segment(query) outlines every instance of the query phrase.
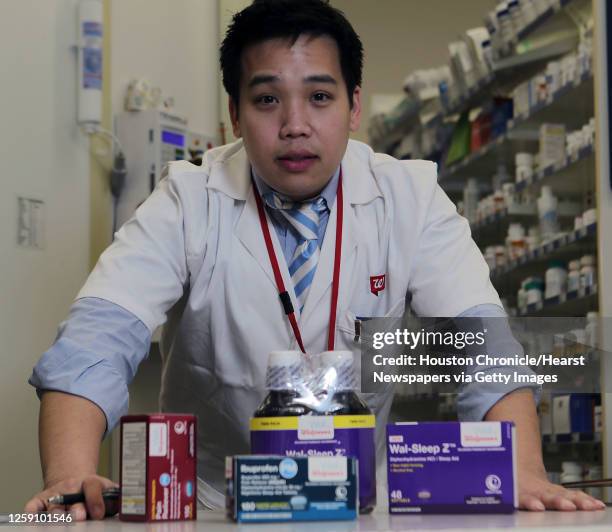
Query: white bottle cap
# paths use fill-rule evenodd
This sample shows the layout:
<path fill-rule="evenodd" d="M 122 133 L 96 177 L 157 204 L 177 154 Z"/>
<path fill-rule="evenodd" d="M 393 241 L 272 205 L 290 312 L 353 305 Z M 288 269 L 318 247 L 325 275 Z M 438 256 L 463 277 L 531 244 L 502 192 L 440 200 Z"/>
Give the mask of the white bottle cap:
<path fill-rule="evenodd" d="M 595 260 L 593 255 L 585 255 L 581 257 L 580 261 L 580 265 L 583 266 L 592 266 L 595 264 Z"/>
<path fill-rule="evenodd" d="M 563 461 L 562 464 L 562 471 L 564 474 L 575 475 L 582 475 L 582 467 L 579 463 L 571 461 Z"/>
<path fill-rule="evenodd" d="M 546 185 L 541 187 L 541 197 L 551 197 L 553 196 L 551 187 Z"/>
<path fill-rule="evenodd" d="M 302 376 L 302 364 L 301 353 L 298 351 L 273 351 L 269 353 L 266 377 L 266 387 L 271 390 L 288 390 L 295 389 Z"/>
<path fill-rule="evenodd" d="M 515 166 L 523 166 L 532 167 L 534 164 L 534 158 L 533 154 L 526 152 L 518 152 L 515 156 Z"/>
<path fill-rule="evenodd" d="M 333 366 L 344 363 L 353 363 L 353 355 L 351 351 L 333 350 L 335 351 L 325 351 L 320 354 L 321 361 L 324 365 Z"/>
<path fill-rule="evenodd" d="M 290 366 L 301 363 L 301 356 L 299 351 L 288 351 L 274 351 L 270 352 L 268 359 L 268 366 Z"/>
<path fill-rule="evenodd" d="M 525 235 L 525 231 L 523 226 L 519 223 L 510 223 L 508 230 L 508 237 L 512 240 L 518 240 L 523 239 Z"/>
<path fill-rule="evenodd" d="M 330 368 L 334 368 L 336 373 L 336 381 L 334 384 L 335 390 L 353 390 L 357 388 L 357 383 L 355 379 L 353 353 L 350 351 L 339 351 L 325 351 L 320 354 L 320 360 L 323 370 L 326 371 Z"/>

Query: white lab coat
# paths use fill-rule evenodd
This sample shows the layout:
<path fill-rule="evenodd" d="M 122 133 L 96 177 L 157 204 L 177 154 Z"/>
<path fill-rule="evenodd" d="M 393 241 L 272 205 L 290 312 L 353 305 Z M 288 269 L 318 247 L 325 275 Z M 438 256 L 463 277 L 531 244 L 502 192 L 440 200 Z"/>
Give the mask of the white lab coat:
<path fill-rule="evenodd" d="M 248 420 L 264 396 L 267 354 L 274 349 L 298 349 L 292 330 L 282 310 L 258 218 L 248 161 L 241 141 L 208 152 L 200 168 L 185 162 L 170 163 L 167 177 L 116 236 L 115 242 L 106 250 L 78 297 L 96 297 L 112 301 L 136 315 L 152 331 L 165 322 L 162 338 L 163 374 L 160 401 L 163 411 L 195 412 L 198 416 L 199 476 L 221 491 L 225 455 L 248 452 L 249 430 Z M 344 223 L 335 348 L 360 351 L 354 337 L 354 316 L 399 316 L 403 312 L 407 290 L 412 294 L 411 308 L 421 316 L 455 316 L 474 305 L 501 302 L 489 279 L 488 267 L 470 236 L 468 224 L 437 184 L 435 163 L 420 161 L 401 161 L 373 152 L 367 145 L 350 140 L 343 161 Z M 299 324 L 307 351 L 315 353 L 326 349 L 337 211 L 333 204 L 318 264 Z M 378 415 L 377 433 L 379 448 L 383 443 L 383 430 L 391 396 L 367 396 Z M 292 283 L 275 231 L 270 230 L 284 280 L 296 307 Z M 371 292 L 370 277 L 385 274 L 385 289 L 377 294 Z M 202 483 L 201 495 L 217 506 L 223 500 Z"/>

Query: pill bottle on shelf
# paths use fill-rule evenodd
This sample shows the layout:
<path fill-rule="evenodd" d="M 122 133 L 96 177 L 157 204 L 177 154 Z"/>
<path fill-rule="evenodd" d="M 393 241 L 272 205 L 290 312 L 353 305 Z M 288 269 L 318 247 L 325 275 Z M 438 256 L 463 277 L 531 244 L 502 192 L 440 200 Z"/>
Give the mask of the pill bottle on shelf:
<path fill-rule="evenodd" d="M 517 183 L 531 179 L 533 177 L 534 169 L 534 158 L 533 154 L 525 152 L 518 152 L 515 156 L 515 179 Z"/>
<path fill-rule="evenodd" d="M 545 299 L 549 299 L 554 297 L 558 297 L 565 292 L 566 288 L 568 273 L 562 261 L 554 260 L 550 262 L 549 267 L 545 273 Z"/>
<path fill-rule="evenodd" d="M 585 329 L 586 333 L 585 344 L 591 347 L 597 348 L 599 343 L 599 316 L 598 312 L 591 311 L 587 313 L 586 318 L 587 323 Z"/>
<path fill-rule="evenodd" d="M 579 260 L 571 260 L 568 265 L 569 270 L 567 280 L 567 292 L 574 292 L 580 289 L 580 264 Z"/>
<path fill-rule="evenodd" d="M 527 305 L 532 305 L 542 303 L 543 299 L 543 284 L 541 279 L 535 279 L 526 284 L 525 288 Z"/>
<path fill-rule="evenodd" d="M 506 241 L 508 249 L 508 255 L 510 260 L 514 260 L 524 255 L 526 248 L 525 228 L 519 223 L 510 223 L 508 230 L 508 235 Z"/>
<path fill-rule="evenodd" d="M 465 218 L 472 224 L 477 221 L 477 212 L 479 200 L 479 193 L 480 195 L 478 184 L 476 179 L 470 178 L 467 183 L 467 185 L 464 189 L 463 194 L 463 209 Z"/>
<path fill-rule="evenodd" d="M 562 464 L 561 483 L 570 482 L 578 482 L 583 480 L 583 467 L 580 463 L 572 461 L 563 461 Z"/>
<path fill-rule="evenodd" d="M 539 216 L 540 228 L 543 240 L 549 240 L 555 237 L 559 230 L 557 215 L 558 199 L 552 194 L 552 190 L 550 186 L 543 186 L 541 190 L 541 194 L 537 201 L 538 211 Z"/>
<path fill-rule="evenodd" d="M 584 255 L 580 260 L 580 287 L 584 290 L 591 289 L 595 284 L 596 280 L 595 263 L 595 259 L 593 255 Z"/>

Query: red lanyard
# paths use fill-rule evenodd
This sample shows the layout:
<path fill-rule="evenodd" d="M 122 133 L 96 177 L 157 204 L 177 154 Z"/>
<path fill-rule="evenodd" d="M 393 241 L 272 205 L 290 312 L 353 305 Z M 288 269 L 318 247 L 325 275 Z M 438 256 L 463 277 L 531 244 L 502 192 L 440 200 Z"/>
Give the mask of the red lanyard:
<path fill-rule="evenodd" d="M 282 305 L 291 325 L 295 337 L 302 352 L 306 353 L 290 296 L 285 288 L 272 241 L 262 200 L 255 183 L 253 183 L 254 192 L 261 226 L 277 287 Z M 335 329 L 340 271 L 342 236 L 343 212 L 342 172 L 340 168 L 336 198 L 337 214 L 335 252 L 328 335 L 328 350 L 333 350 L 335 341 Z"/>

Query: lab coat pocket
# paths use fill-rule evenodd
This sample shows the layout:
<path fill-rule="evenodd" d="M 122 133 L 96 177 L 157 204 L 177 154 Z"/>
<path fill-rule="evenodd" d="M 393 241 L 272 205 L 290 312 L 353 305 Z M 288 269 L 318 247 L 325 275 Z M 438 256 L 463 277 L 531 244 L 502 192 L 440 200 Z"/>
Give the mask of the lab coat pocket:
<path fill-rule="evenodd" d="M 386 322 L 380 325 L 385 328 L 391 327 L 395 328 L 400 326 L 405 309 L 405 298 L 402 298 L 390 306 L 389 310 L 382 315 L 376 316 L 368 316 L 358 315 L 350 309 L 339 317 L 337 326 L 336 345 L 336 349 L 349 350 L 353 353 L 355 373 L 359 382 L 361 382 L 361 367 L 362 347 L 364 340 L 364 323 L 370 319 L 379 318 L 386 318 L 390 320 L 393 318 L 393 323 Z M 382 399 L 381 394 L 371 393 L 361 393 L 362 396 L 368 404 L 379 403 Z"/>
<path fill-rule="evenodd" d="M 361 337 L 361 329 L 364 322 L 371 319 L 378 318 L 397 318 L 398 320 L 402 318 L 405 311 L 406 298 L 401 298 L 392 304 L 389 310 L 382 315 L 374 313 L 369 315 L 362 313 L 357 314 L 351 310 L 349 310 L 340 316 L 337 325 L 337 330 L 345 334 L 349 334 L 352 333 L 356 342 L 360 341 Z"/>

